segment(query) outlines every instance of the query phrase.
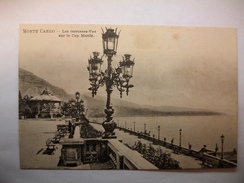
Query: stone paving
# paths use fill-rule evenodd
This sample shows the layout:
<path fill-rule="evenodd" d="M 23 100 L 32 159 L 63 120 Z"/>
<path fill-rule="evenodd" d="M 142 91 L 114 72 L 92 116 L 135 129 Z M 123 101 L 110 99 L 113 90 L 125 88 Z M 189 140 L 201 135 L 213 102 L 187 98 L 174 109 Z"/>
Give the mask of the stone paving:
<path fill-rule="evenodd" d="M 62 167 L 58 167 L 59 158 L 61 153 L 61 145 L 57 144 L 56 147 L 57 149 L 51 154 L 47 154 L 45 150 L 46 150 L 46 142 L 48 138 L 54 138 L 58 124 L 64 124 L 64 121 L 54 120 L 29 119 L 19 121 L 20 147 L 20 167 L 24 169 L 28 169 L 32 168 L 37 169 L 89 169 L 91 168 L 89 164 L 83 165 L 76 167 L 67 167 L 69 168 Z M 167 149 L 161 146 L 162 150 L 170 152 L 172 156 L 172 158 L 180 162 L 180 166 L 184 169 L 188 169 L 201 168 L 201 161 L 200 161 L 188 156 L 175 154 L 169 149 Z M 143 143 L 149 145 L 149 141 L 142 139 L 140 139 L 137 137 L 116 129 L 115 131 L 118 139 L 124 140 L 123 142 L 131 146 L 135 144 L 139 139 Z M 90 124 L 98 130 L 103 130 L 103 126 L 95 124 Z M 76 131 L 75 135 L 77 135 L 78 129 L 77 127 Z M 159 146 L 153 145 L 157 148 Z"/>
<path fill-rule="evenodd" d="M 57 166 L 59 161 L 59 158 L 61 154 L 61 145 L 58 144 L 56 145 L 57 149 L 49 154 L 45 153 L 46 151 L 46 142 L 48 138 L 52 138 L 55 136 L 58 124 L 63 124 L 66 122 L 57 120 L 58 121 L 51 120 L 31 119 L 19 120 L 20 146 L 20 167 L 24 169 L 91 169 L 89 164 L 82 165 L 75 167 L 61 167 Z"/>

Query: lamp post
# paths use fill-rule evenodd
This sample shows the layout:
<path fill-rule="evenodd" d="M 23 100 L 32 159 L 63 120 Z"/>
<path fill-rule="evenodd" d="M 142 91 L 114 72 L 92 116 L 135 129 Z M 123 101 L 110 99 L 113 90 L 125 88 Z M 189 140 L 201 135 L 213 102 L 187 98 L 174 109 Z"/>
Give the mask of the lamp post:
<path fill-rule="evenodd" d="M 135 121 L 134 123 L 134 133 L 135 131 Z"/>
<path fill-rule="evenodd" d="M 179 144 L 181 150 L 181 141 L 182 129 L 179 130 L 180 137 Z"/>
<path fill-rule="evenodd" d="M 144 124 L 144 133 L 146 133 L 146 124 Z"/>
<path fill-rule="evenodd" d="M 75 94 L 76 101 L 77 113 L 77 117 L 81 116 L 80 115 L 79 103 L 80 93 L 77 91 Z"/>
<path fill-rule="evenodd" d="M 75 94 L 76 101 L 77 115 L 78 119 L 80 116 L 80 112 L 83 116 L 84 114 L 84 110 L 85 112 L 84 106 L 84 102 L 81 98 L 80 100 L 80 93 L 77 91 Z"/>
<path fill-rule="evenodd" d="M 223 152 L 224 140 L 225 138 L 223 134 L 221 136 L 221 145 L 222 143 L 221 152 L 221 160 L 223 160 Z"/>
<path fill-rule="evenodd" d="M 158 126 L 158 144 L 160 140 L 160 126 Z"/>
<path fill-rule="evenodd" d="M 127 124 L 125 120 L 125 129 L 127 129 Z"/>
<path fill-rule="evenodd" d="M 105 110 L 106 118 L 102 124 L 102 125 L 105 130 L 103 134 L 103 138 L 116 138 L 114 131 L 117 125 L 112 119 L 114 118 L 112 117 L 114 110 L 111 104 L 111 94 L 113 90 L 113 87 L 117 87 L 120 93 L 120 97 L 122 98 L 122 92 L 126 92 L 127 96 L 130 90 L 128 89 L 134 86 L 128 83 L 133 74 L 133 67 L 135 63 L 130 59 L 131 55 L 130 54 L 126 54 L 122 57 L 122 61 L 119 62 L 119 66 L 116 68 L 112 68 L 112 58 L 117 52 L 119 33 L 117 35 L 117 28 L 116 30 L 109 28 L 108 30 L 106 27 L 106 33 L 102 28 L 102 32 L 103 52 L 107 59 L 107 68 L 104 72 L 100 70 L 103 62 L 102 58 L 99 58 L 99 52 L 93 52 L 93 58 L 88 59 L 88 63 L 89 79 L 91 87 L 88 89 L 92 91 L 92 96 L 96 95 L 99 87 L 106 86 L 107 97 L 106 106 Z"/>

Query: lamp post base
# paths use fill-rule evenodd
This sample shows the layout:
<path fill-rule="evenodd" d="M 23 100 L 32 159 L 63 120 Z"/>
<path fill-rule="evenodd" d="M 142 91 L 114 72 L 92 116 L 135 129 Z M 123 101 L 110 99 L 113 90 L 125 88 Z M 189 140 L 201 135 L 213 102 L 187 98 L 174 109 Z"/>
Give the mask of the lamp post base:
<path fill-rule="evenodd" d="M 118 126 L 117 125 L 114 121 L 111 121 L 107 122 L 109 121 L 104 121 L 102 124 L 102 125 L 105 130 L 105 131 L 102 136 L 103 139 L 117 138 L 115 135 L 114 129 Z"/>

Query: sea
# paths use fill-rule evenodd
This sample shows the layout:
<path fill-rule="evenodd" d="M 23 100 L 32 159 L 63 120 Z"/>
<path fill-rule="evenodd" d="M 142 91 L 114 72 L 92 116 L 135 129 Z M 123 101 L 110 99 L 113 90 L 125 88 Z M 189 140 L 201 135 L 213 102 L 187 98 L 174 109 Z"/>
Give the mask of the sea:
<path fill-rule="evenodd" d="M 214 115 L 212 116 L 171 116 L 149 117 L 114 117 L 113 119 L 117 124 L 118 126 L 129 129 L 141 132 L 147 131 L 152 136 L 154 135 L 156 139 L 161 139 L 162 141 L 165 137 L 167 142 L 171 142 L 172 138 L 174 139 L 174 144 L 179 144 L 181 139 L 181 145 L 184 147 L 188 147 L 189 143 L 192 145 L 192 149 L 196 150 L 200 150 L 205 144 L 208 150 L 215 150 L 216 144 L 220 152 L 222 144 L 221 140 L 221 136 L 224 135 L 223 148 L 225 152 L 229 151 L 233 151 L 234 147 L 237 151 L 238 125 L 238 117 L 235 115 Z M 105 119 L 101 118 L 92 118 L 89 120 L 96 120 L 101 123 Z M 182 130 L 180 136 L 180 129 Z M 160 132 L 159 129 L 159 125 L 160 127 Z"/>

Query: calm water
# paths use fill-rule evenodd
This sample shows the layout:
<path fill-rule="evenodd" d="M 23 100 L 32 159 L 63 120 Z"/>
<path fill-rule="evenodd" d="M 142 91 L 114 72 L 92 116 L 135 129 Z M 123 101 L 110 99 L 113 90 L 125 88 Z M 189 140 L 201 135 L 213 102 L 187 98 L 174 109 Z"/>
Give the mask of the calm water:
<path fill-rule="evenodd" d="M 224 151 L 231 151 L 235 148 L 237 148 L 237 116 L 227 115 L 221 115 L 219 116 L 184 116 L 150 117 L 114 117 L 115 122 L 121 126 L 125 127 L 125 121 L 126 123 L 126 128 L 134 129 L 134 121 L 135 123 L 135 130 L 141 132 L 139 131 L 144 131 L 144 124 L 146 124 L 146 129 L 148 133 L 149 130 L 152 137 L 153 133 L 157 139 L 158 137 L 158 126 L 160 126 L 160 139 L 166 137 L 166 141 L 171 141 L 172 138 L 174 138 L 174 143 L 179 145 L 179 140 L 180 136 L 179 133 L 179 129 L 182 129 L 181 142 L 182 140 L 182 146 L 188 147 L 188 142 L 192 143 L 192 148 L 196 150 L 200 149 L 203 145 L 207 145 L 207 149 L 214 149 L 217 142 L 220 152 L 221 146 L 221 141 L 220 137 L 222 134 L 225 136 L 224 143 Z M 103 120 L 98 118 L 96 119 L 100 122 Z"/>

